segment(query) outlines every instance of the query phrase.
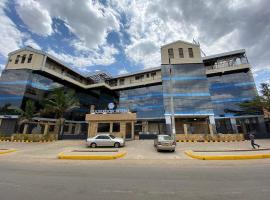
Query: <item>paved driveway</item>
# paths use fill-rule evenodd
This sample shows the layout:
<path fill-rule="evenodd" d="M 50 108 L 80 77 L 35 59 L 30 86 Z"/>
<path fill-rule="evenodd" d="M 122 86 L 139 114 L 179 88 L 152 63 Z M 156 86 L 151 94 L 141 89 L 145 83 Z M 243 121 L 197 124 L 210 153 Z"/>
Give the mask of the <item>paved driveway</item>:
<path fill-rule="evenodd" d="M 177 143 L 177 147 L 175 152 L 157 152 L 153 145 L 153 140 L 137 140 L 126 142 L 126 147 L 121 149 L 127 151 L 127 155 L 120 160 L 187 160 L 191 160 L 191 158 L 184 155 L 184 150 L 215 150 L 238 149 L 252 149 L 248 141 L 241 142 L 219 143 Z M 18 150 L 17 152 L 11 153 L 4 156 L 0 156 L 0 160 L 3 159 L 11 159 L 15 161 L 40 161 L 56 160 L 57 155 L 61 152 L 66 151 L 77 149 L 85 149 L 85 140 L 63 140 L 55 142 L 47 143 L 27 143 L 5 142 L 0 142 L 0 148 L 14 148 Z M 258 143 L 264 148 L 270 147 L 270 140 L 257 140 L 257 144 Z"/>

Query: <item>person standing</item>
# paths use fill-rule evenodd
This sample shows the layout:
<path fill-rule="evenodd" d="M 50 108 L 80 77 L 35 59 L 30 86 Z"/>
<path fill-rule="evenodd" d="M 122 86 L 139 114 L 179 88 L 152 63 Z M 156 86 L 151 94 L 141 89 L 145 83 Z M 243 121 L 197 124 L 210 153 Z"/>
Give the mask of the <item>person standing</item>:
<path fill-rule="evenodd" d="M 261 146 L 255 143 L 255 138 L 254 134 L 250 133 L 249 136 L 251 143 L 251 144 L 254 150 L 255 148 L 256 150 L 255 146 L 257 146 L 259 149 L 260 147 Z"/>

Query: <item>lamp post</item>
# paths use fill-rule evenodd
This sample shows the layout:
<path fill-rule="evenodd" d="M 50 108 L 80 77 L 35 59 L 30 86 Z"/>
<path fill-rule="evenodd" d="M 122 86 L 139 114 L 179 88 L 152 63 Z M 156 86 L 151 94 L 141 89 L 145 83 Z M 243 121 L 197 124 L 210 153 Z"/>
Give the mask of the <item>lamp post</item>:
<path fill-rule="evenodd" d="M 172 82 L 172 67 L 170 57 L 169 58 L 169 65 L 170 81 L 170 88 L 169 86 L 170 92 L 170 100 L 171 116 L 171 135 L 174 140 L 175 140 L 176 131 L 175 128 L 175 123 L 174 108 L 174 103 L 173 94 L 172 89 L 173 91 Z"/>

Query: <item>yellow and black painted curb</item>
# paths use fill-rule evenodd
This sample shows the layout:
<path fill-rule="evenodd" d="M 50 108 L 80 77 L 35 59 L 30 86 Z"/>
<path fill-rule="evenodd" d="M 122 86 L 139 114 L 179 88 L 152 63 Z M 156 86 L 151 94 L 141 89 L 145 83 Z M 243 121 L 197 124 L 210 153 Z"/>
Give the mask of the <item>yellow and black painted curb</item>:
<path fill-rule="evenodd" d="M 9 149 L 1 150 L 0 148 L 0 154 L 5 154 L 17 151 L 18 150 L 13 149 Z"/>
<path fill-rule="evenodd" d="M 120 158 L 126 155 L 128 153 L 124 151 L 113 155 L 68 155 L 64 154 L 64 152 L 59 153 L 58 155 L 58 159 L 62 159 L 75 160 L 112 160 Z"/>
<path fill-rule="evenodd" d="M 54 142 L 57 140 L 42 140 L 38 141 L 26 140 L 0 140 L 0 142 L 14 142 L 29 143 L 45 143 L 50 142 Z"/>
<path fill-rule="evenodd" d="M 270 158 L 270 154 L 256 154 L 238 155 L 202 155 L 194 154 L 194 152 L 192 150 L 188 150 L 184 152 L 186 155 L 192 158 L 202 160 L 239 160 L 256 159 L 263 159 Z"/>
<path fill-rule="evenodd" d="M 196 143 L 194 142 L 203 143 L 207 143 L 218 142 L 216 143 L 221 142 L 242 142 L 246 140 L 177 140 L 177 142 L 183 142 Z"/>

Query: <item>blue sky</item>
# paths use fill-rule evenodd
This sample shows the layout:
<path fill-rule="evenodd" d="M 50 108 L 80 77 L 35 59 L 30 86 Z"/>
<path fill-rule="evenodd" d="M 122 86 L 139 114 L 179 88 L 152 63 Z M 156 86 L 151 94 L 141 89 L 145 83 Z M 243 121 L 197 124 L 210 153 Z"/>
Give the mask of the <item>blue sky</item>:
<path fill-rule="evenodd" d="M 115 75 L 147 68 L 155 67 L 160 65 L 160 46 L 176 40 L 185 40 L 190 42 L 194 39 L 199 41 L 204 52 L 208 55 L 245 48 L 250 62 L 253 67 L 254 76 L 257 84 L 269 80 L 270 70 L 269 60 L 270 54 L 268 47 L 270 43 L 270 16 L 267 0 L 249 0 L 245 1 L 239 0 L 222 0 L 217 2 L 210 0 L 187 1 L 181 0 L 158 0 L 154 1 L 132 0 L 106 0 L 102 1 L 80 0 L 38 0 L 0 0 L 0 35 L 2 39 L 0 43 L 0 69 L 4 67 L 9 52 L 27 45 L 43 50 L 55 56 L 76 70 L 82 73 L 91 73 L 97 70 L 105 71 Z"/>

